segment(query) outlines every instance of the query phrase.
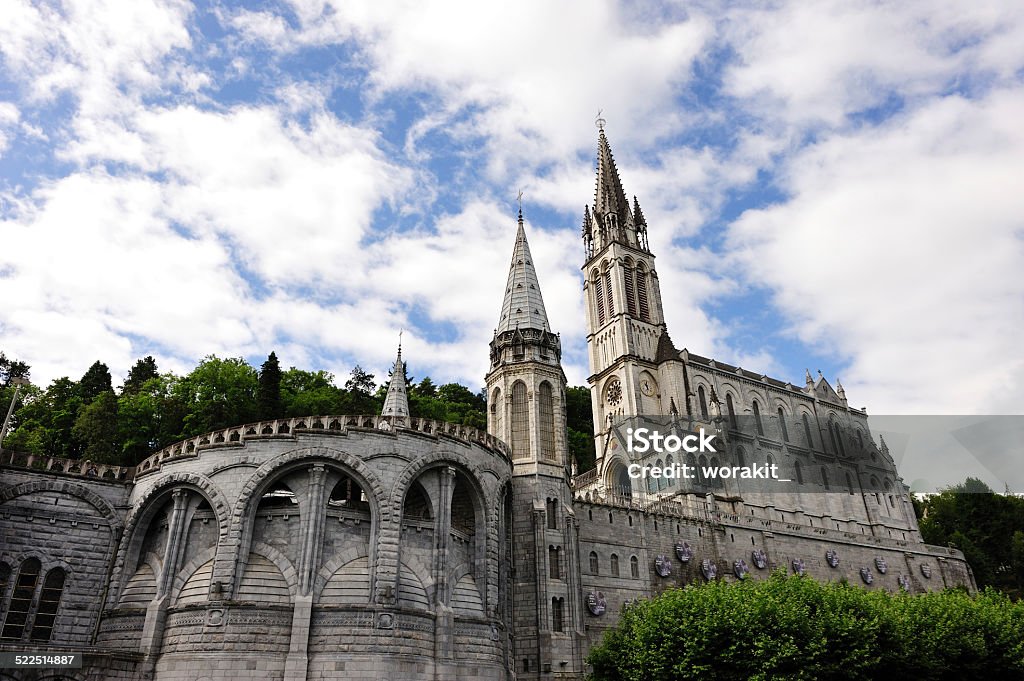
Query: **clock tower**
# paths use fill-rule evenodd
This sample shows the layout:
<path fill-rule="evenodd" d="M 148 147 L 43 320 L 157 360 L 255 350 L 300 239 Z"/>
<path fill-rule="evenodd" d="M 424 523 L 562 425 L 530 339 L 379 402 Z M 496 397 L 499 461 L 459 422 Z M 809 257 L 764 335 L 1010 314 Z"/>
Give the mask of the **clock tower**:
<path fill-rule="evenodd" d="M 646 220 L 635 195 L 632 202 L 626 198 L 604 128 L 604 120 L 599 120 L 596 187 L 593 205 L 585 208 L 582 229 L 586 260 L 583 268 L 590 374 L 588 380 L 592 396 L 598 469 L 617 493 L 629 493 L 617 465 L 626 463 L 623 454 L 616 452 L 617 443 L 610 435 L 611 424 L 632 415 L 686 413 L 687 407 L 684 366 L 666 328 L 655 258 L 649 247 Z"/>

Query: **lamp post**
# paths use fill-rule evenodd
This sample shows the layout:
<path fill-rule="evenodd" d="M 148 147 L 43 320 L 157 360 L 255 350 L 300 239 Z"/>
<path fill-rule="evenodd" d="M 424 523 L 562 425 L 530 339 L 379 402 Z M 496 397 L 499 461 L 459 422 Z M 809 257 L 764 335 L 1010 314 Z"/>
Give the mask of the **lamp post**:
<path fill-rule="evenodd" d="M 27 378 L 21 377 L 13 377 L 10 382 L 15 386 L 15 390 L 8 411 L 4 420 L 2 428 L 0 428 L 0 455 L 2 455 L 3 449 L 2 447 L 3 441 L 6 436 L 10 420 L 12 416 L 21 386 L 30 384 Z"/>

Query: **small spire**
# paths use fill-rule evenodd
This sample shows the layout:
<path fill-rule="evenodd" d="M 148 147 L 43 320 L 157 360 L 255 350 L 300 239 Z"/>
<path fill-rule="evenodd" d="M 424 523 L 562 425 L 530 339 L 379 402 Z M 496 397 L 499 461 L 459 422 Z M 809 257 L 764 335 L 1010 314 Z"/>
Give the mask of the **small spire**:
<path fill-rule="evenodd" d="M 522 213 L 519 211 L 517 232 L 501 315 L 497 330 L 499 334 L 522 327 L 527 329 L 550 330 L 538 279 L 526 235 Z"/>
<path fill-rule="evenodd" d="M 382 409 L 381 416 L 390 417 L 395 425 L 404 425 L 406 419 L 409 415 L 409 408 L 405 375 L 405 364 L 402 359 L 401 341 L 402 331 L 400 331 L 397 355 L 388 386 L 384 404 Z"/>
<path fill-rule="evenodd" d="M 836 391 L 839 397 L 845 401 L 846 399 L 846 395 L 845 390 L 839 378 L 837 377 Z"/>
<path fill-rule="evenodd" d="M 810 372 L 809 369 L 805 369 L 805 381 L 808 386 L 812 386 L 814 381 Z"/>
<path fill-rule="evenodd" d="M 646 222 L 642 212 L 636 195 L 634 195 L 634 206 L 633 210 L 634 224 L 638 225 L 642 225 L 646 226 Z"/>

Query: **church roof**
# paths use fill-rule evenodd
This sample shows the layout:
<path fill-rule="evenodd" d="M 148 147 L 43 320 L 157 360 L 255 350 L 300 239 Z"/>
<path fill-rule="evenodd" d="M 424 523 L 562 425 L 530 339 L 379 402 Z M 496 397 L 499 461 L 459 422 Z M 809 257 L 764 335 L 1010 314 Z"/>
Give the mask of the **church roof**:
<path fill-rule="evenodd" d="M 536 272 L 526 236 L 522 214 L 520 210 L 517 232 L 501 314 L 496 333 L 529 328 L 549 331 L 550 328 Z"/>
<path fill-rule="evenodd" d="M 407 418 L 409 414 L 409 408 L 405 375 L 405 364 L 402 359 L 401 350 L 401 345 L 399 345 L 397 356 L 392 372 L 381 415 L 399 418 Z"/>

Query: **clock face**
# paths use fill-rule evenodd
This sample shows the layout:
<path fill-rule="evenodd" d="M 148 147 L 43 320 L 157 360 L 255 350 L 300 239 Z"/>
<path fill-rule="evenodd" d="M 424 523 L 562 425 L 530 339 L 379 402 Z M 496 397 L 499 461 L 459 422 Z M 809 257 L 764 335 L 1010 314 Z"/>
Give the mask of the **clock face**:
<path fill-rule="evenodd" d="M 643 379 L 640 384 L 641 392 L 646 396 L 652 396 L 654 392 L 653 388 L 649 380 Z"/>
<path fill-rule="evenodd" d="M 611 382 L 606 392 L 608 403 L 613 406 L 617 406 L 622 400 L 622 390 L 620 382 L 616 379 Z"/>

